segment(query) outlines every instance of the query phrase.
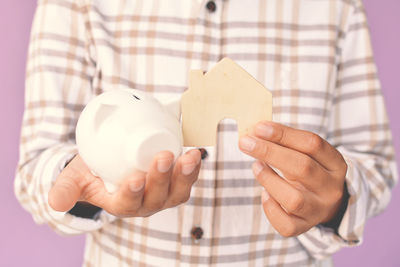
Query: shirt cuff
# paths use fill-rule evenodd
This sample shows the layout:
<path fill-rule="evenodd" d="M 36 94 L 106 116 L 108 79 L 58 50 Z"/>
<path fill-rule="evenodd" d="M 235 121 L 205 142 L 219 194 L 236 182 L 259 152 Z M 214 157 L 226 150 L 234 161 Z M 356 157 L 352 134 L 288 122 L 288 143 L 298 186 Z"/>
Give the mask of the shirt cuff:
<path fill-rule="evenodd" d="M 75 144 L 67 144 L 63 143 L 49 148 L 41 153 L 36 162 L 31 162 L 29 169 L 33 170 L 31 176 L 27 170 L 18 172 L 15 184 L 15 189 L 16 195 L 23 207 L 31 213 L 36 223 L 46 223 L 58 233 L 64 235 L 73 235 L 85 233 L 99 229 L 105 224 L 110 223 L 116 219 L 114 216 L 104 211 L 99 212 L 96 220 L 78 217 L 66 212 L 59 212 L 52 209 L 48 203 L 48 194 L 55 181 L 68 162 L 77 154 L 77 149 Z"/>
<path fill-rule="evenodd" d="M 347 190 L 347 206 L 342 214 L 340 214 L 342 217 L 335 227 L 330 227 L 330 225 L 318 225 L 312 228 L 308 231 L 297 237 L 298 239 L 314 258 L 321 259 L 329 257 L 343 247 L 355 246 L 361 244 L 363 235 L 364 226 L 367 219 L 368 187 L 363 180 L 362 175 L 356 165 L 352 160 L 345 158 L 348 167 L 346 175 L 346 181 L 345 186 Z"/>

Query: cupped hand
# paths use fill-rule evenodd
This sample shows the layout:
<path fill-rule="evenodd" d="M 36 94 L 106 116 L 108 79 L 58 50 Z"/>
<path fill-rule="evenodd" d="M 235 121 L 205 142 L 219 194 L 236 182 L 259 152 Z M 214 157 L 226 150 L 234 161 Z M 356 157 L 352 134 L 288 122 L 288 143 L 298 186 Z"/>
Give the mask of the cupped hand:
<path fill-rule="evenodd" d="M 172 153 L 167 151 L 160 152 L 155 156 L 150 169 L 147 173 L 136 171 L 124 179 L 119 186 L 118 190 L 112 194 L 107 191 L 101 178 L 94 176 L 78 154 L 72 160 L 64 169 L 58 177 L 54 185 L 49 192 L 49 204 L 54 210 L 61 211 L 68 211 L 75 205 L 77 201 L 84 201 L 101 208 L 114 215 L 120 217 L 147 217 L 161 210 L 176 206 L 185 202 L 189 199 L 192 185 L 197 180 L 201 163 L 201 152 L 197 149 L 193 149 L 178 158 L 174 165 L 174 157 Z"/>
<path fill-rule="evenodd" d="M 242 151 L 257 159 L 253 166 L 253 171 L 258 181 L 264 188 L 262 199 L 264 212 L 272 225 L 280 234 L 287 237 L 298 235 L 305 232 L 317 224 L 329 222 L 335 216 L 342 201 L 347 166 L 341 154 L 325 140 L 316 134 L 306 131 L 292 128 L 276 123 L 264 121 L 257 124 L 250 135 L 240 137 L 239 146 Z M 281 172 L 282 176 L 275 172 L 273 167 Z"/>

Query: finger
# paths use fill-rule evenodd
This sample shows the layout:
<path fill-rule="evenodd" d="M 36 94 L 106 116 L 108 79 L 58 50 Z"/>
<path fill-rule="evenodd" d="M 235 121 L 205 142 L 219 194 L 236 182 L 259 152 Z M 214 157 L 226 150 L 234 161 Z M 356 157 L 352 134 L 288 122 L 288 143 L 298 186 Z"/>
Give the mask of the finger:
<path fill-rule="evenodd" d="M 103 206 L 105 210 L 115 215 L 122 216 L 133 216 L 138 215 L 138 211 L 142 206 L 144 190 L 145 187 L 146 173 L 137 171 L 128 178 L 124 180 L 117 191 L 111 194 L 106 192 L 103 197 L 102 203 L 96 203 Z"/>
<path fill-rule="evenodd" d="M 152 212 L 160 210 L 164 205 L 168 197 L 169 187 L 172 171 L 172 167 L 174 159 L 174 155 L 168 151 L 164 151 L 157 154 L 154 159 L 151 167 L 147 175 L 146 179 L 145 193 L 142 207 L 145 211 Z"/>
<path fill-rule="evenodd" d="M 77 181 L 71 177 L 65 176 L 61 174 L 57 179 L 55 185 L 51 189 L 49 193 L 48 201 L 50 206 L 55 210 L 64 212 L 72 209 L 80 197 L 82 189 Z"/>
<path fill-rule="evenodd" d="M 307 215 L 309 210 L 306 204 L 306 198 L 304 193 L 290 184 L 285 180 L 281 177 L 273 170 L 267 165 L 264 164 L 257 160 L 253 165 L 253 170 L 259 183 L 261 184 L 271 197 L 281 205 L 287 213 L 294 214 L 298 216 L 303 218 Z"/>
<path fill-rule="evenodd" d="M 76 203 L 80 198 L 83 190 L 89 182 L 88 176 L 92 176 L 94 177 L 83 163 L 78 154 L 60 174 L 57 178 L 55 183 L 51 189 L 48 196 L 48 200 L 49 204 L 54 210 L 63 212 L 68 211 L 73 208 Z"/>
<path fill-rule="evenodd" d="M 264 212 L 271 224 L 281 235 L 285 237 L 289 237 L 296 236 L 308 230 L 311 226 L 307 222 L 300 218 L 294 215 L 288 215 L 278 203 L 264 191 L 263 192 L 262 199 Z"/>
<path fill-rule="evenodd" d="M 192 185 L 197 179 L 201 164 L 201 153 L 198 149 L 194 149 L 187 152 L 187 153 L 180 157 L 176 164 L 174 169 L 170 187 L 170 194 L 166 206 L 171 207 L 178 205 L 185 202 L 189 199 Z"/>
<path fill-rule="evenodd" d="M 296 180 L 300 182 L 310 190 L 321 187 L 325 177 L 330 177 L 326 170 L 313 159 L 305 154 L 299 152 L 276 144 L 274 143 L 249 136 L 240 137 L 239 146 L 242 151 L 259 160 L 268 164 L 269 165 L 278 169 L 285 175 L 285 177 L 291 180 Z M 316 179 L 315 177 L 321 177 L 321 179 Z M 313 177 L 313 179 L 309 178 Z"/>
<path fill-rule="evenodd" d="M 342 156 L 338 151 L 325 140 L 316 134 L 308 131 L 296 129 L 276 123 L 268 121 L 262 121 L 257 124 L 254 129 L 254 135 L 268 141 L 273 142 L 282 146 L 293 149 L 310 156 L 317 161 L 328 170 L 336 170 L 342 168 L 341 162 L 334 159 Z"/>

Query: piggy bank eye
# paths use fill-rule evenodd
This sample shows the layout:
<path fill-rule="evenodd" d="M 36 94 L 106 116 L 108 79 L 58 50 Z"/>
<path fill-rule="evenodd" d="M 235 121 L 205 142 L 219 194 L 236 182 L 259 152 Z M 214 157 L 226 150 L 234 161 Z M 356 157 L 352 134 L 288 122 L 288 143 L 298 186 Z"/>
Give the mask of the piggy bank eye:
<path fill-rule="evenodd" d="M 132 95 L 135 99 L 140 100 L 140 98 L 135 95 Z"/>

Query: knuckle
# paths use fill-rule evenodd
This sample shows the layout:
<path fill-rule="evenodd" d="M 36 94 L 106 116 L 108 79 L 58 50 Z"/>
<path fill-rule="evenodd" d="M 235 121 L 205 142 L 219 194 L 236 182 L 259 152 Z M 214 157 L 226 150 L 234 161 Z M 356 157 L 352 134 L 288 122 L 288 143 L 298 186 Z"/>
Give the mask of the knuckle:
<path fill-rule="evenodd" d="M 148 210 L 153 211 L 158 211 L 162 209 L 164 207 L 165 201 L 156 201 L 152 202 L 150 205 L 149 203 Z"/>
<path fill-rule="evenodd" d="M 136 208 L 132 208 L 125 211 L 124 210 L 125 217 L 130 217 L 137 216 L 137 215 L 139 212 L 140 208 L 138 207 Z"/>
<path fill-rule="evenodd" d="M 121 208 L 117 207 L 107 207 L 109 208 L 105 209 L 107 212 L 117 217 L 124 217 L 125 213 Z"/>
<path fill-rule="evenodd" d="M 312 154 L 317 152 L 321 150 L 323 145 L 323 139 L 318 135 L 314 133 L 310 133 L 310 135 L 308 145 L 308 152 Z"/>
<path fill-rule="evenodd" d="M 297 191 L 288 198 L 288 200 L 286 208 L 288 212 L 293 213 L 297 213 L 301 211 L 304 206 L 305 200 L 304 196 L 301 192 Z"/>
<path fill-rule="evenodd" d="M 348 166 L 344 159 L 343 159 L 340 165 L 340 173 L 339 171 L 340 178 L 342 178 L 346 177 L 348 168 Z"/>
<path fill-rule="evenodd" d="M 265 170 L 261 170 L 259 174 L 256 176 L 256 180 L 258 181 L 260 185 L 264 186 L 268 184 L 268 179 L 270 176 L 266 174 Z"/>
<path fill-rule="evenodd" d="M 126 213 L 130 213 L 128 214 L 133 215 L 138 214 L 142 207 L 142 201 L 138 201 L 140 202 L 132 202 L 128 204 L 124 208 L 126 211 Z"/>
<path fill-rule="evenodd" d="M 169 204 L 168 206 L 173 207 L 177 206 L 182 203 L 183 203 L 180 198 L 174 197 L 170 199 Z"/>
<path fill-rule="evenodd" d="M 275 140 L 279 143 L 285 144 L 286 140 L 287 140 L 286 136 L 286 132 L 283 128 L 279 128 L 274 131 L 273 132 L 273 136 L 274 140 Z"/>
<path fill-rule="evenodd" d="M 268 145 L 268 143 L 264 141 L 263 142 L 259 142 L 258 145 L 259 158 L 264 161 L 266 161 L 273 156 L 272 153 L 273 155 L 272 147 Z"/>
<path fill-rule="evenodd" d="M 169 201 L 172 207 L 177 206 L 181 204 L 186 203 L 190 198 L 190 192 L 186 192 L 182 194 L 181 194 L 178 196 L 173 197 L 173 198 Z"/>
<path fill-rule="evenodd" d="M 290 221 L 287 222 L 283 224 L 281 224 L 279 229 L 277 229 L 280 234 L 284 237 L 291 237 L 296 236 L 297 230 L 297 228 L 294 222 Z"/>
<path fill-rule="evenodd" d="M 305 177 L 309 176 L 312 174 L 315 167 L 315 164 L 313 160 L 309 157 L 305 157 L 304 159 L 300 161 L 299 174 L 300 176 Z"/>
<path fill-rule="evenodd" d="M 180 203 L 186 203 L 190 198 L 190 192 L 188 192 L 182 195 Z"/>
<path fill-rule="evenodd" d="M 72 180 L 65 180 L 56 184 L 57 187 L 61 188 L 66 191 L 69 192 L 71 192 L 79 188 L 79 185 L 76 183 L 71 179 Z"/>
<path fill-rule="evenodd" d="M 170 207 L 174 207 L 180 204 L 180 203 L 179 199 L 175 197 L 171 197 L 169 201 L 168 202 L 167 206 Z"/>
<path fill-rule="evenodd" d="M 135 215 L 137 213 L 137 209 L 131 209 L 125 206 L 121 205 L 111 205 L 107 207 L 106 211 L 120 218 L 130 217 Z"/>
<path fill-rule="evenodd" d="M 128 205 L 121 204 L 115 203 L 110 204 L 109 202 L 109 204 L 102 208 L 105 210 L 109 213 L 120 218 L 131 217 L 136 216 L 140 208 L 141 207 L 131 207 Z"/>
<path fill-rule="evenodd" d="M 93 199 L 95 196 L 100 194 L 100 189 L 95 187 L 86 187 L 84 191 L 83 189 L 82 196 L 81 194 L 82 199 L 87 200 Z"/>
<path fill-rule="evenodd" d="M 192 174 L 190 176 L 186 177 L 185 178 L 186 181 L 182 183 L 185 187 L 187 186 L 191 186 L 198 180 L 198 176 L 200 168 L 198 167 L 196 167 Z"/>
<path fill-rule="evenodd" d="M 262 204 L 264 211 L 264 213 L 268 216 L 275 216 L 276 212 L 276 209 L 273 204 L 272 206 L 271 200 L 270 202 L 269 200 L 263 203 Z"/>
<path fill-rule="evenodd" d="M 332 195 L 332 199 L 334 203 L 335 201 L 335 203 L 339 201 L 343 198 L 343 188 L 342 190 L 338 189 L 337 190 L 333 190 Z"/>

